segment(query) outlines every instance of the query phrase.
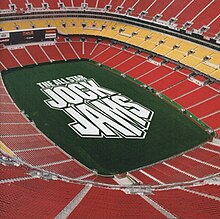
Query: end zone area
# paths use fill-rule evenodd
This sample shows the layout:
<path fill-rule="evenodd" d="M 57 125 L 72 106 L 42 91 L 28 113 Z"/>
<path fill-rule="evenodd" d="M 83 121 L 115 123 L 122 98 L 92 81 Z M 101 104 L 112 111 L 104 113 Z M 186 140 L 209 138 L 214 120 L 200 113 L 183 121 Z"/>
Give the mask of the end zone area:
<path fill-rule="evenodd" d="M 20 109 L 23 110 L 28 117 L 33 120 L 38 128 L 53 141 L 73 157 L 89 168 L 96 171 L 101 174 L 108 175 L 124 172 L 154 163 L 180 153 L 198 145 L 209 139 L 209 135 L 203 130 L 180 112 L 159 98 L 142 87 L 126 79 L 104 67 L 101 67 L 92 62 L 86 61 L 72 61 L 72 62 L 48 64 L 20 69 L 13 70 L 3 73 L 3 79 L 10 94 Z M 88 118 L 87 123 L 83 128 L 82 119 L 82 111 L 77 114 L 80 119 L 76 120 L 76 112 L 72 110 L 71 114 L 65 113 L 67 108 L 73 108 L 75 99 L 64 101 L 60 93 L 57 91 L 61 87 L 67 87 L 72 83 L 76 89 L 77 80 L 74 83 L 74 77 L 80 75 L 86 80 L 82 80 L 77 88 L 90 95 L 94 99 L 94 94 L 99 94 L 97 98 L 96 102 L 84 101 L 86 105 L 97 104 L 105 100 L 107 101 L 111 100 L 110 95 L 104 96 L 104 92 L 110 94 L 114 97 L 115 102 L 120 103 L 128 113 L 132 112 L 134 117 L 140 118 L 141 125 L 134 124 L 130 129 L 138 137 L 126 137 L 131 136 L 131 132 L 124 133 L 115 127 L 105 123 L 102 124 L 106 129 L 114 131 L 115 135 L 109 136 L 99 124 L 94 122 L 95 118 L 101 115 L 99 110 L 90 112 L 94 119 Z M 97 84 L 92 87 L 97 87 L 96 92 L 92 88 L 86 87 L 91 79 Z M 122 118 L 130 124 L 134 121 L 127 118 L 127 115 L 121 114 L 119 118 Z M 83 129 L 89 131 L 90 135 L 84 135 Z M 111 118 L 110 113 L 104 118 L 107 119 Z M 43 82 L 49 82 L 52 84 L 38 84 Z M 139 115 L 138 111 L 143 112 L 144 116 Z M 95 128 L 100 131 L 96 133 L 94 132 Z M 151 117 L 149 112 L 154 112 Z M 65 90 L 62 90 L 62 94 L 65 94 Z M 55 92 L 54 87 L 58 87 Z M 117 122 L 115 118 L 113 122 Z"/>

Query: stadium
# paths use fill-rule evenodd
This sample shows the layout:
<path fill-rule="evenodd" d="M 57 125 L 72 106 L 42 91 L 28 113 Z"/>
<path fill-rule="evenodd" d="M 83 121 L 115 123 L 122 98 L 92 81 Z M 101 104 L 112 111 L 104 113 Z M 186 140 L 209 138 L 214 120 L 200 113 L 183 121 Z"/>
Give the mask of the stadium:
<path fill-rule="evenodd" d="M 131 218 L 140 219 L 183 218 L 220 219 L 220 54 L 220 0 L 0 0 L 0 218 L 77 218 L 112 219 Z"/>

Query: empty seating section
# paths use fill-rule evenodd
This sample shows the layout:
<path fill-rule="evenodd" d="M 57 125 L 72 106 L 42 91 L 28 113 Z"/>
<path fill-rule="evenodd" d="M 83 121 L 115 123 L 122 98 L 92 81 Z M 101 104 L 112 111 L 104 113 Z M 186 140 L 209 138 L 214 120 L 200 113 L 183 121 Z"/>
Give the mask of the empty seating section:
<path fill-rule="evenodd" d="M 89 8 L 96 8 L 96 5 L 98 0 L 91 0 L 87 2 Z"/>
<path fill-rule="evenodd" d="M 209 85 L 209 86 L 213 88 L 217 91 L 220 91 L 220 83 L 214 83 L 216 82 L 212 83 Z"/>
<path fill-rule="evenodd" d="M 9 8 L 10 1 L 8 0 L 1 0 L 0 8 L 3 10 L 8 10 Z"/>
<path fill-rule="evenodd" d="M 109 177 L 104 177 L 96 175 L 95 175 L 82 179 L 86 181 L 91 181 L 101 183 L 115 185 L 113 184 L 117 184 L 116 181 L 112 180 L 114 179 Z"/>
<path fill-rule="evenodd" d="M 111 2 L 110 0 L 111 9 L 110 10 L 111 12 L 115 12 L 117 8 L 121 6 L 123 4 L 124 0 L 112 0 Z"/>
<path fill-rule="evenodd" d="M 46 56 L 44 52 L 41 48 L 40 46 L 36 45 L 29 45 L 31 46 L 26 46 L 26 48 L 30 54 L 34 59 L 37 63 L 43 63 L 48 62 L 50 61 L 48 57 Z"/>
<path fill-rule="evenodd" d="M 23 123 L 28 121 L 18 112 L 14 113 L 10 112 L 11 113 L 4 112 L 0 112 L 1 122 L 2 123 Z"/>
<path fill-rule="evenodd" d="M 91 59 L 95 58 L 94 57 L 99 55 L 99 54 L 107 49 L 108 49 L 108 45 L 104 44 L 100 44 L 102 43 L 98 44 L 93 48 L 95 49 L 91 51 L 90 56 L 91 54 Z"/>
<path fill-rule="evenodd" d="M 144 168 L 143 171 L 152 176 L 156 179 L 163 183 L 170 183 L 177 182 L 190 181 L 195 179 L 196 177 L 191 176 L 187 175 L 189 173 L 184 173 L 180 171 L 177 170 L 179 169 L 174 169 L 171 167 L 164 164 L 157 164 L 151 167 Z"/>
<path fill-rule="evenodd" d="M 0 103 L 11 103 L 12 102 L 10 98 L 7 94 L 0 94 Z"/>
<path fill-rule="evenodd" d="M 194 78 L 199 81 L 202 82 L 204 82 L 208 79 L 203 76 L 201 75 L 196 75 Z"/>
<path fill-rule="evenodd" d="M 151 83 L 150 86 L 151 86 L 155 89 L 159 91 L 161 91 L 165 89 L 181 82 L 185 80 L 186 79 L 186 75 L 185 77 L 184 75 L 177 72 L 171 72 L 173 73 L 169 74 L 161 79 L 160 79 L 156 82 L 155 83 Z"/>
<path fill-rule="evenodd" d="M 76 52 L 73 50 L 68 42 L 59 42 L 61 43 L 57 43 L 57 47 L 58 47 L 61 53 L 62 53 L 66 60 L 77 59 L 78 59 Z"/>
<path fill-rule="evenodd" d="M 132 57 L 127 60 L 129 61 L 123 62 L 119 65 L 116 67 L 115 68 L 115 69 L 124 73 L 128 72 L 132 69 L 133 69 L 137 66 L 144 62 L 145 60 L 146 59 L 140 56 L 132 56 Z"/>
<path fill-rule="evenodd" d="M 80 219 L 87 218 L 91 218 L 102 219 L 103 217 L 112 219 L 115 218 L 148 218 L 150 214 L 151 218 L 167 218 L 163 215 L 138 195 L 126 195 L 124 192 L 92 187 L 90 190 L 79 204 L 70 215 L 69 218 L 76 218 Z M 90 200 L 96 200 L 94 202 Z"/>
<path fill-rule="evenodd" d="M 57 49 L 56 46 L 52 45 L 44 45 L 46 46 L 41 46 L 41 47 L 45 52 L 49 58 L 50 60 L 55 61 L 59 61 L 64 60 L 64 59 L 61 54 Z"/>
<path fill-rule="evenodd" d="M 63 5 L 67 8 L 68 7 L 73 7 L 73 3 L 72 5 L 73 1 L 71 0 L 61 0 L 59 1 L 65 4 Z"/>
<path fill-rule="evenodd" d="M 175 189 L 171 190 L 154 192 L 155 193 L 149 197 L 152 199 L 162 207 L 165 209 L 167 209 L 174 215 L 178 218 L 186 218 L 190 219 L 199 218 L 219 218 L 220 214 L 218 210 L 217 210 L 220 206 L 219 201 L 205 197 L 185 191 L 184 191 L 180 189 Z M 184 203 L 184 207 L 182 204 L 179 203 Z"/>
<path fill-rule="evenodd" d="M 207 143 L 202 147 L 205 148 L 209 149 L 213 151 L 220 152 L 220 146 L 218 145 Z"/>
<path fill-rule="evenodd" d="M 181 96 L 198 88 L 199 88 L 198 85 L 197 85 L 192 82 L 188 80 L 186 80 L 182 82 L 170 88 L 169 88 L 165 91 L 162 93 L 172 99 L 174 99 Z"/>
<path fill-rule="evenodd" d="M 69 177 L 75 178 L 78 177 L 85 175 L 89 173 L 89 171 L 84 168 L 80 165 L 74 160 L 70 160 L 65 162 L 54 164 L 48 165 L 44 167 L 44 169 L 55 173 Z"/>
<path fill-rule="evenodd" d="M 85 42 L 84 53 L 85 57 L 90 58 L 92 58 L 92 55 L 91 55 L 96 48 L 96 46 L 97 44 L 93 42 L 87 42 L 86 44 Z"/>
<path fill-rule="evenodd" d="M 3 103 L 5 104 L 1 104 L 0 107 L 0 112 L 8 112 L 9 113 L 14 112 L 18 112 L 18 110 L 16 106 L 14 105 L 16 104 L 10 103 Z"/>
<path fill-rule="evenodd" d="M 0 71 L 6 70 L 7 69 L 0 61 Z"/>
<path fill-rule="evenodd" d="M 0 85 L 0 94 L 3 95 L 7 95 L 7 93 L 3 86 L 1 87 Z"/>
<path fill-rule="evenodd" d="M 46 148 L 44 149 L 43 149 L 27 151 L 16 152 L 16 155 L 19 157 L 32 165 L 37 166 L 62 161 L 68 159 L 68 157 L 62 152 L 57 148 Z"/>
<path fill-rule="evenodd" d="M 131 173 L 131 176 L 136 177 L 134 178 L 138 180 L 138 183 L 140 180 L 143 184 L 148 185 L 158 185 L 158 182 L 149 177 L 143 174 L 145 173 L 139 171 L 135 171 Z"/>
<path fill-rule="evenodd" d="M 17 49 L 11 50 L 11 51 L 19 62 L 22 63 L 20 64 L 24 66 L 28 65 L 32 65 L 36 63 L 33 60 L 24 48 L 22 49 Z"/>
<path fill-rule="evenodd" d="M 5 144 L 6 145 L 12 150 L 16 150 L 27 149 L 44 147 L 51 146 L 52 144 L 51 142 L 46 139 L 45 138 L 45 137 L 40 134 L 36 135 L 25 135 L 7 136 L 2 136 L 1 139 Z"/>
<path fill-rule="evenodd" d="M 120 10 L 120 13 L 126 13 L 126 11 L 130 8 L 134 8 L 132 7 L 136 5 L 135 4 L 139 1 L 133 0 L 131 0 L 127 1 L 127 0 L 123 2 L 122 6 L 122 10 Z"/>
<path fill-rule="evenodd" d="M 99 8 L 104 9 L 106 5 L 110 5 L 108 4 L 112 1 L 110 0 L 97 0 L 97 5 L 98 3 L 97 8 Z"/>
<path fill-rule="evenodd" d="M 82 42 L 71 42 L 71 44 L 70 42 L 71 46 L 76 54 L 81 58 L 84 56 L 84 50 L 83 52 Z"/>
<path fill-rule="evenodd" d="M 170 6 L 171 3 L 172 5 L 172 0 L 165 0 L 163 1 L 155 1 L 155 3 L 150 6 L 152 7 L 149 7 L 147 11 L 148 11 L 147 16 L 146 14 L 146 18 L 151 20 L 155 15 L 160 14 L 168 7 Z"/>
<path fill-rule="evenodd" d="M 9 188 L 9 184 L 1 184 L 1 189 L 0 193 L 1 197 L 0 204 L 2 209 L 1 212 L 1 217 L 6 218 L 14 218 L 18 217 L 23 218 L 35 218 L 33 217 L 45 218 L 45 217 L 52 218 L 56 217 L 71 200 L 82 190 L 84 186 L 60 181 L 49 181 L 38 179 L 31 179 L 18 182 L 11 183 Z"/>
<path fill-rule="evenodd" d="M 208 7 L 197 17 L 195 18 L 197 19 L 193 19 L 193 25 L 190 27 L 195 29 L 199 29 L 203 26 L 206 26 L 219 15 L 219 11 L 215 9 L 219 8 L 219 2 L 217 1 L 211 1 L 209 5 L 209 7 Z"/>
<path fill-rule="evenodd" d="M 0 164 L 0 181 L 2 180 L 15 178 L 19 177 L 23 177 L 27 176 L 26 174 L 27 170 L 26 169 L 14 166 L 6 166 L 2 164 Z"/>
<path fill-rule="evenodd" d="M 211 174 L 218 173 L 219 171 L 219 169 L 215 168 L 203 163 L 201 163 L 191 159 L 184 156 L 180 156 L 176 158 L 166 161 L 166 163 L 172 165 L 172 166 L 177 168 L 185 172 L 197 177 L 201 178 Z"/>
<path fill-rule="evenodd" d="M 152 64 L 147 61 L 144 60 L 143 62 L 136 67 L 132 68 L 131 70 L 126 72 L 126 74 L 127 74 L 132 77 L 135 78 L 137 78 L 143 74 L 147 73 L 147 72 L 151 71 L 156 68 L 157 68 L 156 66 Z"/>
<path fill-rule="evenodd" d="M 219 129 L 220 125 L 220 112 L 219 112 L 212 114 L 202 119 L 203 122 L 205 123 L 214 130 L 217 129 Z"/>
<path fill-rule="evenodd" d="M 220 95 L 218 95 L 214 97 L 199 104 L 195 106 L 190 108 L 189 110 L 199 118 L 201 118 L 208 115 L 216 112 L 219 111 L 220 107 Z"/>
<path fill-rule="evenodd" d="M 53 1 L 55 0 L 47 0 L 44 2 L 48 3 L 49 7 L 49 9 L 59 9 L 60 8 L 58 4 L 60 2 L 57 0 Z"/>
<path fill-rule="evenodd" d="M 119 49 L 114 47 L 109 47 L 108 49 L 98 55 L 98 56 L 92 58 L 96 61 L 102 63 L 106 62 L 106 61 L 116 54 L 120 53 L 119 52 Z"/>
<path fill-rule="evenodd" d="M 154 0 L 144 1 L 142 0 L 138 2 L 135 6 L 133 12 L 132 10 L 132 15 L 135 16 L 141 15 L 139 14 L 143 11 L 147 11 L 145 10 L 148 9 L 151 5 L 152 4 L 156 1 Z"/>
<path fill-rule="evenodd" d="M 80 35 L 71 37 L 68 43 L 63 35 L 56 42 L 27 45 L 18 47 L 6 47 L 0 48 L 0 71 L 18 67 L 56 61 L 60 61 L 86 58 L 94 60 L 130 76 L 152 87 L 178 103 L 195 115 L 220 135 L 220 94 L 219 96 L 220 86 L 218 82 L 211 83 L 205 76 L 192 74 L 195 79 L 201 82 L 209 82 L 203 86 L 199 86 L 188 78 L 192 71 L 186 68 L 175 70 L 176 63 L 165 63 L 163 59 L 157 56 L 149 60 L 150 53 L 138 52 L 133 48 L 126 48 L 121 43 L 115 44 L 108 39 L 104 39 L 98 43 L 96 37 L 85 37 L 85 42 Z M 219 54 L 213 50 L 204 48 L 189 42 L 171 37 L 149 30 L 144 30 L 123 23 L 101 20 L 63 18 L 59 19 L 38 20 L 1 23 L 0 28 L 7 30 L 13 29 L 17 26 L 21 29 L 31 28 L 32 24 L 36 27 L 57 26 L 59 31 L 66 34 L 89 34 L 97 36 L 105 36 L 113 39 L 130 43 L 166 56 L 219 79 L 219 71 L 213 65 L 219 66 Z M 77 161 L 64 153 L 33 126 L 21 113 L 7 93 L 0 78 L 0 115 L 1 121 L 0 140 L 16 154 L 23 161 L 47 171 L 71 178 L 77 178 L 95 183 L 118 184 L 111 178 L 107 178 L 95 175 L 85 168 Z M 29 173 L 30 169 L 26 167 L 5 166 L 0 163 L 0 195 L 1 217 L 6 218 L 14 218 L 18 217 L 31 218 L 35 217 L 44 218 L 55 218 L 85 187 L 81 185 L 55 180 L 46 181 L 41 179 L 32 178 Z M 137 17 L 142 11 L 146 10 L 145 19 L 152 19 L 157 15 L 161 15 L 160 20 L 167 21 L 172 18 L 176 18 L 175 23 L 179 29 L 188 21 L 192 21 L 192 25 L 187 30 L 198 29 L 207 24 L 210 28 L 203 35 L 213 38 L 219 31 L 220 15 L 216 9 L 219 5 L 218 0 L 181 0 L 167 0 L 163 1 L 157 0 L 97 0 L 1 0 L 0 9 L 9 9 L 9 3 L 15 4 L 18 10 L 27 8 L 27 3 L 32 4 L 34 8 L 42 8 L 44 3 L 48 3 L 48 10 L 54 9 L 59 10 L 61 2 L 66 7 L 81 7 L 83 3 L 87 3 L 90 9 L 103 10 L 106 5 L 110 5 L 110 13 L 114 12 L 121 7 L 119 13 L 124 14 L 131 8 L 129 15 Z M 141 184 L 154 186 L 191 181 L 210 175 L 219 173 L 220 165 L 220 147 L 211 143 L 207 143 L 202 146 L 182 155 L 152 166 L 143 168 L 129 173 L 132 178 Z M 71 213 L 69 218 L 167 218 L 154 205 L 143 199 L 140 195 L 126 194 L 122 191 L 100 188 L 92 186 L 88 193 L 83 193 L 82 198 Z M 178 218 L 220 218 L 219 205 L 220 188 L 216 185 L 196 185 L 178 189 L 154 190 L 152 195 L 147 195 L 146 199 L 151 199 L 166 211 Z M 124 33 L 130 35 L 133 31 L 138 32 L 137 36 L 128 37 L 118 32 L 120 28 L 125 28 Z M 210 65 L 203 61 L 204 56 L 210 56 Z M 83 22 L 87 23 L 87 28 L 82 27 Z M 191 50 L 195 50 L 193 54 L 186 54 Z M 12 183 L 6 183 L 7 179 L 12 179 Z M 104 23 L 107 28 L 100 29 Z M 181 45 L 174 50 L 174 45 Z M 66 23 L 66 27 L 62 27 L 62 23 Z M 144 40 L 148 34 L 150 39 Z M 96 27 L 91 26 L 96 23 Z"/>
<path fill-rule="evenodd" d="M 81 7 L 81 4 L 85 1 L 81 0 L 73 0 L 73 3 L 74 7 Z"/>
<path fill-rule="evenodd" d="M 20 67 L 19 63 L 17 61 L 13 56 L 8 49 L 0 49 L 0 57 L 1 57 L 0 59 L 2 64 L 8 69 L 18 67 Z"/>
<path fill-rule="evenodd" d="M 42 8 L 42 6 L 43 0 L 35 0 L 33 1 L 29 1 L 32 5 L 34 8 Z"/>
<path fill-rule="evenodd" d="M 196 91 L 190 93 L 180 98 L 176 99 L 176 103 L 177 101 L 178 103 L 186 108 L 203 101 L 215 96 L 216 94 L 217 96 L 217 92 L 216 92 L 208 87 L 201 87 L 201 88 L 196 90 Z"/>
<path fill-rule="evenodd" d="M 167 21 L 171 19 L 171 18 L 175 18 L 179 13 L 181 13 L 182 10 L 187 7 L 188 4 L 190 4 L 191 0 L 187 0 L 177 1 L 175 0 L 162 14 L 161 20 Z"/>
<path fill-rule="evenodd" d="M 106 65 L 113 68 L 116 66 L 120 65 L 121 63 L 126 62 L 130 58 L 135 55 L 131 53 L 126 51 L 121 51 L 123 52 L 119 53 L 118 54 L 107 61 L 105 62 L 105 66 Z"/>
<path fill-rule="evenodd" d="M 198 0 L 194 0 L 185 10 L 176 17 L 177 18 L 177 22 L 176 22 L 180 28 L 181 27 L 188 21 L 190 21 L 194 18 L 209 4 L 210 0 L 206 0 L 202 1 L 202 2 Z"/>
<path fill-rule="evenodd" d="M 173 70 L 164 66 L 163 66 L 159 67 L 159 68 L 146 73 L 147 74 L 144 74 L 138 77 L 139 80 L 145 84 L 149 85 L 151 83 L 172 72 Z"/>
<path fill-rule="evenodd" d="M 31 124 L 27 123 L 14 123 L 16 124 L 12 123 L 12 124 L 3 123 L 2 125 L 1 123 L 0 135 L 19 135 L 32 134 L 36 134 L 36 130 Z"/>
<path fill-rule="evenodd" d="M 220 197 L 220 187 L 217 185 L 203 185 L 199 186 L 189 187 L 188 189 L 198 192 L 205 194 L 211 195 L 213 196 Z"/>
<path fill-rule="evenodd" d="M 215 20 L 214 18 L 212 22 L 210 22 L 208 31 L 204 33 L 204 35 L 210 37 L 210 38 L 215 37 L 218 32 L 219 34 L 219 27 L 218 25 L 220 21 L 220 14 Z"/>
<path fill-rule="evenodd" d="M 213 165 L 219 168 L 220 170 L 220 158 L 219 153 L 217 153 L 205 150 L 201 148 L 197 148 L 199 149 L 196 149 L 185 154 L 189 156 L 205 162 L 206 163 Z"/>
<path fill-rule="evenodd" d="M 11 0 L 12 4 L 15 4 L 17 9 L 21 9 L 26 10 L 27 9 L 26 4 L 27 4 L 26 0 Z"/>

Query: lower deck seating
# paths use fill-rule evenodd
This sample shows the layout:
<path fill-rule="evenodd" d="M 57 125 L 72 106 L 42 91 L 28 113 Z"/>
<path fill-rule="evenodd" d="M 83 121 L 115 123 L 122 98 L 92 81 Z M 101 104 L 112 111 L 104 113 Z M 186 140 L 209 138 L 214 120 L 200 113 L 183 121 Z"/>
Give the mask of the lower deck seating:
<path fill-rule="evenodd" d="M 138 79 L 145 84 L 149 85 L 154 82 L 160 79 L 160 78 L 165 76 L 171 73 L 173 70 L 164 66 L 161 66 L 161 67 L 152 71 L 148 72 L 145 74 L 139 76 Z"/>
<path fill-rule="evenodd" d="M 57 43 L 57 46 L 65 58 L 67 60 L 78 59 L 77 55 L 76 53 L 68 42 L 59 42 L 61 43 Z"/>
<path fill-rule="evenodd" d="M 13 56 L 8 49 L 0 49 L 0 55 L 1 59 L 0 59 L 2 64 L 8 69 L 18 67 L 20 67 L 20 64 L 18 62 Z"/>
<path fill-rule="evenodd" d="M 138 170 L 139 171 L 135 171 L 131 173 L 130 173 L 133 179 L 133 176 L 135 180 L 142 183 L 142 184 L 149 185 L 158 185 L 158 182 L 154 180 L 148 176 L 146 175 L 142 172 Z"/>
<path fill-rule="evenodd" d="M 189 109 L 190 111 L 191 112 L 199 118 L 201 118 L 210 114 L 217 112 L 220 108 L 220 95 L 216 95 L 218 96 L 214 96 L 214 97 L 204 101 L 204 102 L 201 103 L 192 107 Z"/>
<path fill-rule="evenodd" d="M 10 103 L 2 103 L 0 106 L 0 112 L 8 112 L 9 113 L 14 112 L 18 112 L 18 110 L 16 106 L 14 105 L 16 104 Z"/>
<path fill-rule="evenodd" d="M 1 217 L 6 218 L 33 218 L 37 216 L 39 218 L 53 218 L 59 214 L 63 209 L 84 187 L 83 185 L 79 185 L 60 181 L 49 181 L 38 179 L 23 180 L 25 181 L 16 182 L 8 184 L 1 184 L 0 197 L 1 197 L 0 201 L 1 211 Z"/>
<path fill-rule="evenodd" d="M 122 51 L 119 53 L 118 54 L 107 61 L 106 60 L 105 65 L 106 65 L 110 67 L 114 68 L 124 62 L 126 62 L 126 60 L 128 60 L 133 56 L 135 55 L 127 51 Z"/>
<path fill-rule="evenodd" d="M 27 135 L 36 134 L 36 130 L 32 125 L 28 123 L 23 123 L 25 124 L 21 123 L 22 124 L 16 123 L 9 124 L 7 123 L 2 123 L 1 125 L 0 134 L 1 136 L 8 135 Z"/>
<path fill-rule="evenodd" d="M 201 148 L 198 148 L 194 150 L 187 153 L 185 154 L 193 158 L 199 159 L 198 160 L 203 162 L 208 165 L 213 166 L 211 165 L 215 166 L 215 167 L 220 169 L 220 158 L 219 153 L 205 150 Z"/>
<path fill-rule="evenodd" d="M 18 112 L 14 113 L 10 112 L 11 113 L 4 112 L 0 112 L 1 121 L 3 124 L 6 123 L 23 123 L 28 121 Z"/>
<path fill-rule="evenodd" d="M 186 108 L 199 103 L 203 101 L 213 97 L 217 95 L 217 92 L 216 92 L 208 87 L 206 87 L 204 86 L 199 89 L 184 96 L 178 99 L 175 101 L 181 105 Z"/>
<path fill-rule="evenodd" d="M 220 146 L 218 145 L 207 143 L 202 147 L 209 149 L 213 151 L 220 152 Z"/>
<path fill-rule="evenodd" d="M 47 148 L 43 149 L 27 151 L 16 152 L 16 155 L 27 162 L 34 166 L 44 165 L 46 164 L 58 162 L 69 159 L 66 155 L 57 148 L 55 147 L 46 149 L 48 148 L 46 147 Z"/>
<path fill-rule="evenodd" d="M 83 180 L 88 181 L 90 181 L 100 183 L 113 185 L 117 185 L 116 181 L 112 180 L 114 179 L 109 177 L 104 177 L 96 175 L 95 175 L 88 177 L 83 179 Z"/>
<path fill-rule="evenodd" d="M 169 190 L 154 192 L 155 193 L 149 197 L 153 199 L 153 200 L 165 209 L 166 209 L 178 218 L 193 218 L 191 219 L 198 218 L 211 218 L 216 219 L 220 217 L 220 214 L 218 210 L 220 206 L 220 205 L 219 201 L 205 197 L 185 191 L 184 191 L 180 189 L 172 189 L 174 190 Z M 180 203 L 184 203 L 184 205 L 182 204 Z"/>
<path fill-rule="evenodd" d="M 34 59 L 37 63 L 42 63 L 49 62 L 49 59 L 41 48 L 42 47 L 40 47 L 37 45 L 29 45 L 31 46 L 26 46 L 26 48 L 29 52 L 30 54 Z"/>
<path fill-rule="evenodd" d="M 28 172 L 28 169 L 18 167 L 14 166 L 6 166 L 0 163 L 0 183 L 2 179 L 3 180 L 10 179 L 21 177 L 27 177 L 26 172 Z M 0 193 L 1 195 L 1 191 Z"/>
<path fill-rule="evenodd" d="M 191 159 L 184 156 L 180 156 L 176 158 L 165 162 L 181 170 L 197 177 L 200 178 L 204 177 L 208 175 L 214 174 L 219 172 L 219 169 L 215 168 L 203 163 L 201 163 Z"/>
<path fill-rule="evenodd" d="M 186 76 L 178 72 L 171 72 L 171 73 L 155 82 L 151 83 L 151 86 L 158 91 L 161 91 L 179 83 L 185 80 L 186 80 Z"/>
<path fill-rule="evenodd" d="M 177 84 L 176 85 L 169 88 L 164 91 L 163 90 L 163 94 L 169 97 L 169 98 L 174 99 L 179 97 L 194 90 L 198 88 L 198 87 L 199 86 L 194 83 L 188 80 L 186 80 L 182 82 Z"/>
<path fill-rule="evenodd" d="M 41 46 L 41 47 L 45 52 L 46 53 L 50 60 L 55 61 L 59 61 L 64 60 L 64 58 L 60 52 L 55 45 L 44 45 L 46 46 Z"/>
<path fill-rule="evenodd" d="M 103 51 L 105 52 L 102 52 L 97 56 L 92 59 L 96 61 L 98 62 L 103 63 L 104 63 L 110 59 L 111 59 L 111 57 L 119 53 L 120 51 L 118 48 L 114 47 L 110 47 L 106 50 Z"/>
<path fill-rule="evenodd" d="M 203 122 L 205 123 L 214 130 L 219 128 L 220 126 L 220 118 L 219 120 L 220 116 L 220 112 L 219 112 L 212 114 L 202 119 Z"/>
<path fill-rule="evenodd" d="M 150 214 L 150 218 L 165 218 L 165 216 L 158 211 L 138 195 L 127 195 L 121 191 L 117 191 L 93 187 L 89 191 L 84 198 L 71 214 L 69 218 L 76 218 L 80 219 L 87 218 L 94 218 L 98 219 L 107 218 L 111 219 L 116 218 L 135 218 L 137 219 L 148 218 Z"/>
<path fill-rule="evenodd" d="M 117 70 L 124 73 L 130 72 L 132 70 L 143 63 L 146 60 L 143 57 L 139 56 L 133 56 L 129 59 L 128 60 L 128 61 L 123 62 L 114 68 Z"/>
<path fill-rule="evenodd" d="M 144 61 L 140 64 L 134 67 L 130 70 L 125 73 L 134 78 L 138 78 L 142 75 L 147 73 L 157 68 L 156 66 L 151 63 L 147 62 L 149 61 L 143 60 Z"/>
<path fill-rule="evenodd" d="M 173 169 L 173 168 L 168 166 L 164 164 L 156 164 L 156 165 L 142 169 L 143 171 L 152 176 L 156 179 L 166 184 L 176 182 L 191 181 L 195 179 L 197 177 L 190 176 L 188 173 L 188 176 L 186 171 L 186 173 L 179 171 L 177 170 L 179 169 Z"/>
<path fill-rule="evenodd" d="M 189 187 L 187 188 L 193 191 L 199 192 L 204 194 L 211 195 L 216 197 L 220 197 L 220 187 L 217 185 L 203 185 L 199 186 Z"/>
<path fill-rule="evenodd" d="M 31 65 L 35 64 L 34 60 L 31 57 L 27 52 L 25 49 L 14 49 L 16 50 L 11 50 L 11 51 L 17 59 L 23 66 L 30 65 Z"/>
<path fill-rule="evenodd" d="M 44 168 L 44 169 L 61 175 L 73 178 L 76 178 L 84 175 L 89 174 L 89 171 L 83 167 L 77 162 L 74 160 L 70 160 L 65 162 L 54 164 L 49 165 L 45 167 Z"/>
<path fill-rule="evenodd" d="M 36 134 L 38 135 L 24 135 L 6 136 L 2 136 L 1 139 L 5 144 L 6 145 L 12 150 L 16 150 L 27 149 L 44 147 L 51 146 L 52 143 L 48 140 L 42 135 L 40 134 Z"/>

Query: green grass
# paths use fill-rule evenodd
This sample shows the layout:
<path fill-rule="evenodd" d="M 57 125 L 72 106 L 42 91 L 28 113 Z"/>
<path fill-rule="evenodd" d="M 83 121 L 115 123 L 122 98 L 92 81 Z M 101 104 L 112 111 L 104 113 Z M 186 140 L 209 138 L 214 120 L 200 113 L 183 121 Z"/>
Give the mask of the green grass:
<path fill-rule="evenodd" d="M 24 110 L 27 115 L 34 121 L 39 129 L 59 146 L 90 169 L 95 169 L 101 174 L 113 174 L 131 170 L 140 167 L 145 166 L 179 153 L 198 145 L 207 140 L 209 136 L 207 133 L 177 110 L 151 93 L 130 81 L 125 79 L 103 67 L 96 66 L 95 64 L 87 61 L 77 61 L 64 63 L 48 64 L 36 67 L 32 67 L 16 70 L 12 70 L 2 75 L 9 92 L 21 110 Z M 40 90 L 36 83 L 68 76 L 78 75 L 80 74 L 88 78 L 93 78 L 102 86 L 123 94 L 152 110 L 155 112 L 153 119 L 146 138 L 144 140 L 124 139 L 108 139 L 80 138 L 67 124 L 73 121 L 61 111 L 51 109 L 43 102 L 47 98 Z"/>

